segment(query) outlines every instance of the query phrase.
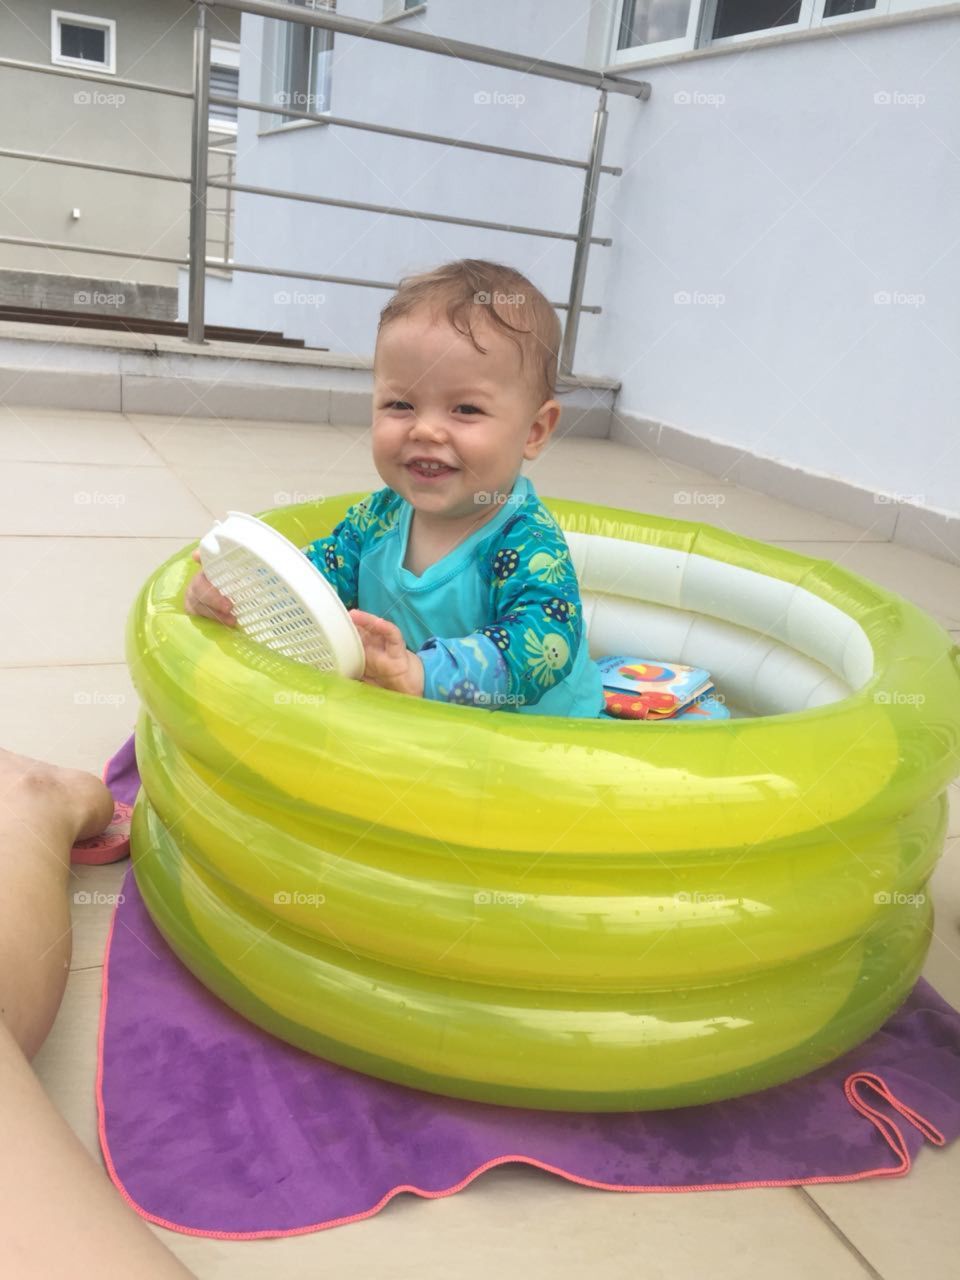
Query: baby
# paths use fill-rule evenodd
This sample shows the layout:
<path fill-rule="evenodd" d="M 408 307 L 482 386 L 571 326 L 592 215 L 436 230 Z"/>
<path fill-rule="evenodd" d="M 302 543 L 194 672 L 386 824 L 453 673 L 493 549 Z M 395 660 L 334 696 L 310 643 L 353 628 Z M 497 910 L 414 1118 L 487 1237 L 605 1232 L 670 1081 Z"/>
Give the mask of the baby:
<path fill-rule="evenodd" d="M 605 710 L 600 671 L 589 658 L 578 584 L 563 532 L 520 467 L 540 454 L 557 425 L 562 408 L 554 397 L 561 329 L 555 310 L 525 276 L 506 266 L 470 258 L 404 280 L 381 314 L 374 357 L 373 461 L 385 486 L 352 506 L 331 533 L 303 550 L 337 591 L 362 636 L 366 661 L 364 681 L 399 693 L 497 710 L 594 718 Z M 201 573 L 191 581 L 185 600 L 186 610 L 235 625 L 229 601 Z"/>

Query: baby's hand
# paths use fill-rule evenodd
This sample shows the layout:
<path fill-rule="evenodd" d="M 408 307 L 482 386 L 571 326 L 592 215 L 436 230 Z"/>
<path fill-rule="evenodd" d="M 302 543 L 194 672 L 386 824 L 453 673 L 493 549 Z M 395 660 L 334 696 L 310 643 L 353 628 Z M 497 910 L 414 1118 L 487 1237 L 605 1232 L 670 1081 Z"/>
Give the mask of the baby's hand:
<path fill-rule="evenodd" d="M 214 587 L 202 571 L 192 579 L 186 591 L 184 604 L 187 612 L 209 618 L 228 626 L 237 626 L 237 621 L 233 613 L 231 601 Z M 199 549 L 195 549 L 192 555 L 193 560 L 199 563 L 200 559 Z"/>
<path fill-rule="evenodd" d="M 387 620 L 358 609 L 350 609 L 349 613 L 361 636 L 365 653 L 365 672 L 363 682 L 377 685 L 383 688 L 417 697 L 424 696 L 424 674 L 423 665 L 419 657 L 407 648 L 399 628 Z"/>

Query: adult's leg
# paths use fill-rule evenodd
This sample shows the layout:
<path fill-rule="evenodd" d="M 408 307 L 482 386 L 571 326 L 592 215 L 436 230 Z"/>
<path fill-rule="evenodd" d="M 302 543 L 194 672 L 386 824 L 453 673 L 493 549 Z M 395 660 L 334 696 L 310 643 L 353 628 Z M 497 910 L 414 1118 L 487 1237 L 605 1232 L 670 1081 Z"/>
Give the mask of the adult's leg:
<path fill-rule="evenodd" d="M 89 773 L 55 768 L 0 749 L 0 962 L 0 1133 L 4 1138 L 0 1162 L 0 1274 L 35 1280 L 69 1276 L 77 1280 L 128 1280 L 132 1274 L 163 1280 L 181 1280 L 189 1275 L 121 1198 L 45 1094 L 29 1063 L 53 1023 L 67 980 L 71 943 L 67 888 L 72 843 L 103 830 L 112 815 L 112 801 L 104 785 Z"/>
<path fill-rule="evenodd" d="M 60 1004 L 67 979 L 72 943 L 67 888 L 70 875 L 70 850 L 74 840 L 103 830 L 112 815 L 112 801 L 106 788 L 94 775 L 76 770 L 61 769 L 0 749 L 0 922 L 0 1016 L 26 1056 L 31 1059 L 48 1034 Z"/>

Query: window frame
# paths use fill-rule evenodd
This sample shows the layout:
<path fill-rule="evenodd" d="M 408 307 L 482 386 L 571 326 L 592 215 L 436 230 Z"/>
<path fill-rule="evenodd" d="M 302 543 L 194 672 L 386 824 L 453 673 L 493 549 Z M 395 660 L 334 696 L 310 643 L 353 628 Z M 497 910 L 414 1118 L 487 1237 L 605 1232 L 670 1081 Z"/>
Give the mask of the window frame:
<path fill-rule="evenodd" d="M 51 13 L 51 64 L 88 70 L 95 69 L 108 74 L 116 74 L 116 20 L 72 12 L 53 9 Z M 106 34 L 105 43 L 106 60 L 102 62 L 86 59 L 71 57 L 62 53 L 61 29 L 63 20 L 69 25 L 104 30 Z"/>
<path fill-rule="evenodd" d="M 286 37 L 295 24 L 285 23 L 281 28 L 282 19 L 265 19 L 261 83 L 261 100 L 266 101 L 270 93 L 278 92 L 277 85 L 282 76 L 281 62 L 286 60 Z M 326 122 L 299 119 L 282 115 L 279 111 L 261 111 L 258 133 L 262 136 L 285 132 L 289 130 L 322 126 Z M 337 0 L 304 0 L 304 7 L 336 11 Z M 324 32 L 329 38 L 329 47 L 319 52 L 332 54 L 335 47 L 335 32 Z M 313 113 L 322 115 L 332 112 L 332 72 L 331 68 L 329 103 L 323 110 Z M 303 28 L 299 29 L 308 31 L 312 42 L 321 28 Z M 311 48 L 308 65 L 312 65 L 312 59 L 317 57 L 317 52 Z M 296 0 L 286 0 L 292 6 Z"/>
<path fill-rule="evenodd" d="M 812 20 L 815 7 L 823 4 L 825 0 L 802 0 L 796 23 L 787 25 L 765 28 L 714 39 L 707 34 L 713 29 L 719 0 L 702 0 L 703 6 L 702 42 L 700 47 L 732 47 L 755 40 L 809 29 L 813 24 Z"/>
<path fill-rule="evenodd" d="M 694 51 L 698 46 L 701 12 L 705 0 L 690 0 L 687 28 L 684 36 L 639 46 L 628 46 L 622 49 L 616 48 L 620 28 L 622 24 L 624 9 L 629 0 L 622 0 L 611 8 L 613 14 L 610 36 L 611 57 L 608 66 L 614 67 L 623 63 L 633 63 L 646 58 L 657 58 L 673 54 Z"/>
<path fill-rule="evenodd" d="M 814 16 L 810 26 L 822 26 L 829 27 L 837 23 L 845 22 L 850 23 L 862 18 L 885 16 L 890 12 L 891 0 L 877 0 L 873 8 L 846 14 L 839 14 L 826 17 L 824 13 L 828 0 L 816 0 Z"/>
<path fill-rule="evenodd" d="M 611 72 L 623 67 L 640 67 L 648 63 L 673 60 L 677 56 L 733 49 L 742 45 L 772 43 L 838 27 L 855 30 L 860 24 L 884 26 L 884 18 L 908 19 L 913 12 L 921 12 L 926 16 L 936 16 L 936 10 L 956 11 L 955 0 L 880 0 L 870 9 L 825 17 L 826 0 L 803 0 L 798 21 L 787 26 L 764 28 L 716 39 L 708 37 L 716 16 L 717 0 L 692 0 L 692 8 L 698 11 L 695 38 L 689 39 L 694 17 L 691 12 L 686 38 L 649 45 L 633 46 L 620 50 L 614 48 L 621 23 L 624 6 L 629 0 L 620 0 L 612 7 L 607 39 L 607 58 L 604 64 Z"/>

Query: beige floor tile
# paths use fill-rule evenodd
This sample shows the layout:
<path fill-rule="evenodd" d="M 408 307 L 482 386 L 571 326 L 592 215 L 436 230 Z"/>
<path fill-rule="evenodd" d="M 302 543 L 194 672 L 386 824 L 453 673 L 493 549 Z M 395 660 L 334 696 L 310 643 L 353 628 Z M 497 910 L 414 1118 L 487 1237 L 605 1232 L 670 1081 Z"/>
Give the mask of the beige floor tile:
<path fill-rule="evenodd" d="M 116 904 L 121 896 L 121 888 L 126 871 L 130 867 L 129 859 L 102 867 L 77 866 L 72 869 L 68 890 L 73 934 L 70 971 L 76 972 L 103 967 L 105 946 Z"/>
<path fill-rule="evenodd" d="M 97 967 L 71 971 L 62 1005 L 50 1034 L 33 1061 L 36 1073 L 59 1111 L 93 1156 L 100 1161 L 95 1100 L 97 1048 L 102 970 Z"/>
<path fill-rule="evenodd" d="M 883 542 L 882 534 L 865 531 L 853 525 L 798 508 L 736 485 L 722 485 L 709 478 L 703 480 L 680 477 L 669 481 L 634 475 L 627 467 L 610 466 L 602 471 L 573 471 L 565 462 L 553 472 L 528 471 L 541 497 L 565 498 L 680 520 L 700 522 L 747 537 L 769 541 L 789 537 L 799 541 L 856 540 Z"/>
<path fill-rule="evenodd" d="M 929 890 L 933 896 L 935 916 L 934 933 L 924 969 L 924 976 L 953 1007 L 960 1009 L 960 785 L 951 785 L 948 789 L 950 812 L 947 838 L 943 852 L 930 881 Z"/>
<path fill-rule="evenodd" d="M 960 1142 L 941 1150 L 927 1144 L 917 1158 L 914 1168 L 906 1177 L 894 1179 L 873 1179 L 859 1184 L 808 1187 L 809 1194 L 884 1280 L 915 1280 L 916 1276 L 939 1280 L 957 1274 L 957 1258 L 960 1247 L 960 1230 L 956 1210 L 957 1188 L 960 1183 Z"/>
<path fill-rule="evenodd" d="M 121 414 L 83 410 L 74 411 L 6 406 L 0 408 L 0 460 L 94 464 L 111 464 L 123 466 L 162 466 L 162 459 Z"/>
<path fill-rule="evenodd" d="M 216 420 L 186 421 L 141 417 L 133 420 L 134 427 L 158 454 L 175 468 L 182 466 L 218 466 L 267 470 L 285 483 L 301 469 L 316 471 L 338 464 L 343 458 L 363 462 L 369 455 L 369 444 L 354 438 L 347 431 L 326 425 L 224 423 Z"/>
<path fill-rule="evenodd" d="M 624 476 L 631 485 L 649 481 L 707 483 L 712 479 L 707 473 L 636 448 L 608 441 L 553 437 L 539 458 L 524 463 L 524 472 L 531 480 L 540 494 L 548 496 L 554 493 L 551 486 L 562 485 L 566 489 L 572 485 L 575 491 L 571 493 L 557 491 L 555 495 L 593 502 L 603 502 L 610 477 Z M 584 496 L 577 486 L 582 481 L 590 485 L 589 496 Z"/>
<path fill-rule="evenodd" d="M 353 469 L 332 468 L 326 471 L 305 471 L 292 468 L 266 470 L 249 468 L 178 467 L 178 475 L 195 496 L 218 519 L 230 509 L 255 513 L 279 506 L 355 492 L 367 493 L 383 486 L 371 462 L 365 466 L 362 461 Z"/>
<path fill-rule="evenodd" d="M 452 1274 L 458 1280 L 523 1280 L 546 1276 L 569 1280 L 589 1274 L 608 1280 L 661 1280 L 708 1275 L 719 1280 L 750 1280 L 763 1275 L 782 1280 L 806 1280 L 816 1272 L 832 1280 L 864 1280 L 864 1269 L 799 1195 L 790 1190 L 674 1195 L 636 1195 L 602 1192 L 573 1186 L 532 1167 L 503 1166 L 488 1172 L 458 1195 L 428 1202 L 404 1194 L 371 1219 L 306 1237 L 250 1242 L 204 1241 L 161 1232 L 160 1238 L 203 1280 L 246 1280 L 268 1273 L 289 1280 L 314 1280 L 320 1274 L 414 1280 Z"/>
<path fill-rule="evenodd" d="M 131 733 L 136 721 L 138 699 L 125 664 L 0 668 L 0 702 L 5 708 L 2 745 L 8 749 L 70 767 L 86 769 L 99 775 L 107 760 Z"/>
<path fill-rule="evenodd" d="M 809 556 L 830 560 L 907 598 L 926 610 L 946 628 L 960 629 L 960 568 L 893 543 L 878 544 L 863 541 L 847 544 L 825 541 L 805 542 L 775 538 L 777 544 Z"/>
<path fill-rule="evenodd" d="M 768 541 L 790 538 L 797 541 L 858 540 L 883 544 L 885 540 L 880 532 L 861 529 L 852 524 L 800 508 L 752 490 L 733 485 L 721 485 L 711 480 L 698 485 L 654 483 L 636 494 L 635 504 L 639 509 L 671 518 L 700 521 L 743 536 Z"/>
<path fill-rule="evenodd" d="M 166 467 L 53 464 L 14 461 L 5 463 L 0 475 L 0 533 L 19 535 L 67 534 L 84 536 L 131 537 L 199 536 L 210 516 L 183 484 Z"/>
<path fill-rule="evenodd" d="M 629 466 L 610 465 L 604 470 L 574 472 L 568 464 L 562 463 L 551 476 L 541 470 L 527 471 L 540 497 L 545 499 L 556 498 L 589 503 L 597 506 L 658 515 L 667 514 L 670 518 L 718 523 L 718 513 L 726 503 L 726 495 L 733 491 L 733 486 L 713 486 L 698 479 L 683 477 L 659 481 L 630 470 Z M 710 504 L 691 507 L 688 496 L 694 493 L 710 496 Z M 715 501 L 718 493 L 722 501 Z"/>
<path fill-rule="evenodd" d="M 32 538 L 0 537 L 0 580 L 6 585 L 0 601 L 0 666 L 32 666 L 124 662 L 124 630 L 131 606 L 146 578 L 166 559 L 184 546 L 188 538 Z M 206 516 L 194 536 L 210 523 Z"/>
<path fill-rule="evenodd" d="M 699 521 L 757 539 L 850 540 L 884 541 L 883 533 L 866 531 L 855 525 L 796 507 L 750 489 L 723 482 L 704 472 L 612 442 L 570 439 L 552 442 L 539 458 L 523 466 L 541 496 L 567 498 L 678 519 Z"/>

